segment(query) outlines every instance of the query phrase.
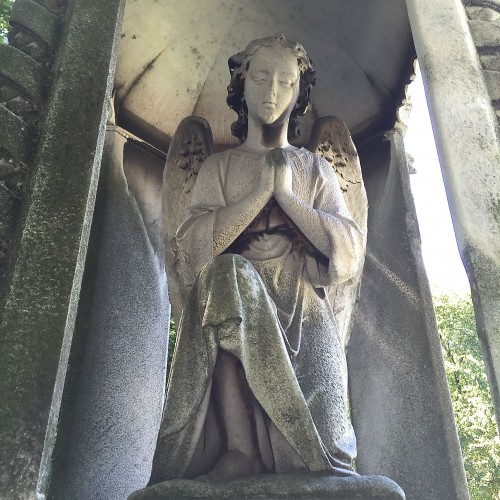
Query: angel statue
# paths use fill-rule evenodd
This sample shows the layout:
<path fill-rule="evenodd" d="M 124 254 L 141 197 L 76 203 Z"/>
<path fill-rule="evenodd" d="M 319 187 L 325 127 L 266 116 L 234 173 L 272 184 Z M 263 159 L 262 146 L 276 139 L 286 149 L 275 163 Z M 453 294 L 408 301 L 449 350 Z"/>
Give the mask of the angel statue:
<path fill-rule="evenodd" d="M 315 79 L 314 66 L 301 45 L 278 35 L 250 42 L 244 51 L 229 58 L 230 81 L 226 103 L 239 115 L 230 130 L 242 142 L 238 147 L 214 154 L 210 129 L 204 120 L 190 116 L 181 123 L 170 146 L 164 176 L 164 223 L 167 269 L 174 316 L 178 322 L 177 340 L 167 387 L 166 402 L 154 457 L 150 485 L 174 479 L 189 479 L 216 484 L 255 475 L 318 472 L 342 477 L 356 475 L 351 464 L 356 454 L 355 438 L 348 414 L 346 361 L 344 346 L 364 260 L 367 206 L 357 154 L 345 124 L 333 117 L 316 121 L 308 150 L 289 144 L 299 136 L 298 119 L 307 109 Z M 345 202 L 351 203 L 356 220 Z"/>

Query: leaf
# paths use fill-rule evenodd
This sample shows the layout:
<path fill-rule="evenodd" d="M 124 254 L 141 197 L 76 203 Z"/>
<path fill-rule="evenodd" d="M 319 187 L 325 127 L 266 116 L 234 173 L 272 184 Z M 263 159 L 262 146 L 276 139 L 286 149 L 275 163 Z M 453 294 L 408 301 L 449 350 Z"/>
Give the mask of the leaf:
<path fill-rule="evenodd" d="M 498 435 L 491 397 L 488 386 L 479 342 L 476 334 L 474 314 L 471 297 L 463 298 L 447 295 L 434 296 L 435 308 L 448 382 L 452 399 L 468 483 L 472 500 L 482 500 L 487 499 L 500 500 L 500 439 Z"/>

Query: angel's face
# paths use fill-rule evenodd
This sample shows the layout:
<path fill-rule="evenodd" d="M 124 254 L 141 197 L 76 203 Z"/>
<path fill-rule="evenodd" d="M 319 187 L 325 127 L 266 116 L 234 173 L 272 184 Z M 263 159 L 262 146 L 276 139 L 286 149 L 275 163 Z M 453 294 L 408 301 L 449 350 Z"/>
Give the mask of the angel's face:
<path fill-rule="evenodd" d="M 270 47 L 261 47 L 252 57 L 246 76 L 244 86 L 244 93 L 248 111 L 248 116 L 260 125 L 269 125 L 287 122 L 298 98 L 300 74 L 297 59 L 290 49 L 278 45 Z"/>

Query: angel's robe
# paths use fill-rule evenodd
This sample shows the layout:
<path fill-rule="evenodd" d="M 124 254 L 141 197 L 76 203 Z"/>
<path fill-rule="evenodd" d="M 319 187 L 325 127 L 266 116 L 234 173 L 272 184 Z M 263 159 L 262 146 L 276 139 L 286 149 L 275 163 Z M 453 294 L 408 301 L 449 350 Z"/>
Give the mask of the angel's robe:
<path fill-rule="evenodd" d="M 168 383 L 164 415 L 161 425 L 153 465 L 151 484 L 170 479 L 194 477 L 210 470 L 222 452 L 223 423 L 215 415 L 212 391 L 212 376 L 220 348 L 240 359 L 253 398 L 255 436 L 265 467 L 274 472 L 330 471 L 334 474 L 351 474 L 356 447 L 347 407 L 347 369 L 344 349 L 325 288 L 346 281 L 356 274 L 360 262 L 363 238 L 345 204 L 335 173 L 328 162 L 304 149 L 288 152 L 293 174 L 293 193 L 319 213 L 323 238 L 328 239 L 331 255 L 323 256 L 310 245 L 300 244 L 300 233 L 278 207 L 272 205 L 248 230 L 225 254 L 214 257 L 212 253 L 213 229 L 218 210 L 234 203 L 253 191 L 259 182 L 264 156 L 236 150 L 230 150 L 210 156 L 201 167 L 192 195 L 190 216 L 177 231 L 178 249 L 190 263 L 192 271 L 184 276 L 186 284 L 192 287 L 178 327 L 177 341 Z"/>

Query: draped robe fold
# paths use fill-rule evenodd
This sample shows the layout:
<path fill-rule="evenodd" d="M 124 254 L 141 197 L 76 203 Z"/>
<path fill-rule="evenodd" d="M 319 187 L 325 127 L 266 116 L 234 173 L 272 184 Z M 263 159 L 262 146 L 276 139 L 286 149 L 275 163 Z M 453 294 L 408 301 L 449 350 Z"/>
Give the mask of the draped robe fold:
<path fill-rule="evenodd" d="M 264 221 L 256 221 L 252 228 L 257 236 L 246 241 L 237 254 L 229 253 L 214 257 L 212 250 L 214 220 L 219 210 L 238 201 L 256 188 L 264 159 L 262 155 L 232 150 L 212 155 L 202 164 L 192 196 L 190 216 L 177 231 L 178 248 L 192 265 L 182 278 L 191 289 L 178 326 L 177 341 L 168 383 L 164 414 L 159 433 L 150 483 L 179 478 L 190 478 L 210 470 L 222 452 L 223 423 L 218 419 L 213 407 L 212 378 L 220 348 L 240 359 L 249 388 L 254 397 L 256 437 L 264 464 L 274 472 L 297 471 L 329 471 L 334 474 L 352 474 L 351 464 L 356 452 L 355 437 L 348 417 L 347 402 L 347 370 L 344 350 L 325 288 L 351 278 L 356 273 L 361 255 L 362 237 L 346 206 L 334 171 L 326 161 L 304 149 L 287 152 L 293 170 L 293 193 L 320 215 L 322 238 L 328 239 L 332 255 L 320 256 L 295 243 L 287 229 L 291 221 L 278 209 L 269 209 Z"/>

